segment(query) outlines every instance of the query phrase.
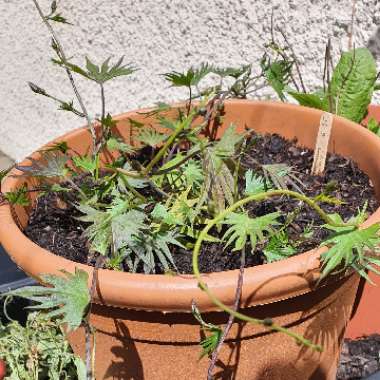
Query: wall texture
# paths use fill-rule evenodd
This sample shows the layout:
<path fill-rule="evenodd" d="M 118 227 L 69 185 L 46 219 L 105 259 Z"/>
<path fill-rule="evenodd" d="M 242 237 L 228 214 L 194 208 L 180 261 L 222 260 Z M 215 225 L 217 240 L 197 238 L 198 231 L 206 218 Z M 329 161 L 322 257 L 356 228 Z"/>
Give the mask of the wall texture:
<path fill-rule="evenodd" d="M 141 69 L 133 77 L 122 79 L 105 87 L 109 111 L 115 114 L 138 107 L 150 105 L 160 100 L 168 101 L 185 97 L 183 91 L 171 89 L 158 74 L 173 70 L 181 70 L 205 61 L 221 65 L 233 65 L 257 61 L 261 54 L 262 45 L 270 39 L 270 20 L 272 7 L 275 13 L 275 24 L 281 26 L 287 33 L 302 64 L 302 71 L 309 87 L 319 84 L 322 75 L 324 46 L 328 36 L 332 38 L 335 54 L 346 47 L 351 15 L 351 0 L 161 0 L 60 0 L 60 7 L 63 13 L 75 26 L 57 26 L 57 30 L 68 53 L 78 63 L 82 63 L 86 54 L 98 63 L 110 55 L 117 58 L 121 55 Z M 46 142 L 72 128 L 82 125 L 83 121 L 56 109 L 56 105 L 49 100 L 32 94 L 27 85 L 27 81 L 33 81 L 52 93 L 71 100 L 73 96 L 63 71 L 48 62 L 52 55 L 49 35 L 38 17 L 31 0 L 0 0 L 0 81 L 0 149 L 16 159 L 20 159 Z M 380 2 L 376 0 L 359 0 L 357 5 L 355 39 L 356 46 L 364 45 L 380 24 Z M 98 88 L 78 80 L 81 91 L 93 116 L 100 109 Z M 40 0 L 42 6 L 48 11 L 51 0 Z"/>

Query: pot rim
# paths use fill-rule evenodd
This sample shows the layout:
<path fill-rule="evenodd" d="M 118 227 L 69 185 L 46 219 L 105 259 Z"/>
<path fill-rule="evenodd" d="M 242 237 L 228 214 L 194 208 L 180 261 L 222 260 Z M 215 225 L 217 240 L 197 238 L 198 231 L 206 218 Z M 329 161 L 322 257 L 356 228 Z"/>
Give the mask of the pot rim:
<path fill-rule="evenodd" d="M 210 300 L 206 294 L 198 288 L 198 284 L 193 275 L 149 275 L 114 271 L 106 269 L 98 269 L 96 291 L 93 298 L 94 302 L 114 306 L 141 310 L 173 312 L 190 312 L 193 299 L 202 312 L 219 310 Z M 313 290 L 320 276 L 320 254 L 326 251 L 325 247 L 311 250 L 277 262 L 245 269 L 241 303 L 243 307 L 261 305 L 299 296 Z M 37 245 L 24 235 L 13 219 L 11 207 L 5 204 L 0 207 L 0 240 L 14 262 L 32 277 L 41 282 L 40 275 L 45 273 L 60 274 L 62 270 L 73 272 L 76 268 L 84 270 L 89 274 L 89 287 L 91 283 L 94 267 L 74 262 L 56 255 Z M 223 303 L 233 306 L 239 269 L 202 275 L 209 288 Z M 230 106 L 245 104 L 267 105 L 278 110 L 287 109 L 299 110 L 321 116 L 322 111 L 301 106 L 274 102 L 243 100 L 228 100 Z M 371 139 L 380 153 L 380 139 L 368 130 L 346 119 L 334 115 L 334 119 L 342 121 L 348 133 L 358 134 L 358 141 Z M 9 191 L 16 188 L 23 179 L 12 177 L 20 172 L 14 168 L 3 182 L 3 191 Z M 81 127 L 58 137 L 43 147 L 59 141 L 81 137 L 89 131 L 85 127 Z M 380 221 L 380 207 L 365 221 L 363 228 Z M 117 121 L 123 120 L 139 112 L 151 111 L 151 107 L 121 114 L 113 118 Z M 35 152 L 31 156 L 38 159 L 39 153 Z M 21 164 L 25 164 L 29 159 L 24 159 Z"/>

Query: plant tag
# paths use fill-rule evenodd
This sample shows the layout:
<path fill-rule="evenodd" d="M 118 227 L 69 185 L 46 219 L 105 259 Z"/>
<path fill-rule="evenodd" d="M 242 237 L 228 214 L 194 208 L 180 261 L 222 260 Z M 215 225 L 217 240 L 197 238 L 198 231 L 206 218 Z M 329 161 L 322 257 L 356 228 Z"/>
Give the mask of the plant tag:
<path fill-rule="evenodd" d="M 311 174 L 318 175 L 322 174 L 325 168 L 326 157 L 333 121 L 333 114 L 326 112 L 324 112 L 321 117 L 320 122 L 318 134 L 314 151 L 313 163 L 312 165 Z"/>

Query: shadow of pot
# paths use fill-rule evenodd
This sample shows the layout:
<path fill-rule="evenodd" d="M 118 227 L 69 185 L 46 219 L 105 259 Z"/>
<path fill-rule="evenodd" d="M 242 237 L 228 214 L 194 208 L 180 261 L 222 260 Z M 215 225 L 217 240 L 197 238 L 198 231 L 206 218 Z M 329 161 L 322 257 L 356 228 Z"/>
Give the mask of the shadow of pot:
<path fill-rule="evenodd" d="M 272 379 L 295 380 L 334 380 L 342 341 L 355 298 L 359 280 L 357 275 L 349 274 L 340 278 L 332 277 L 318 286 L 321 249 L 303 253 L 282 261 L 245 269 L 242 293 L 242 312 L 257 318 L 271 318 L 277 323 L 323 346 L 323 352 L 317 352 L 299 345 L 285 334 L 276 333 L 255 325 L 235 322 L 217 363 L 217 379 L 256 380 Z M 133 274 L 100 269 L 98 275 L 91 322 L 97 331 L 96 344 L 96 379 L 150 380 L 155 379 L 205 379 L 209 360 L 199 360 L 201 332 L 198 324 L 190 313 L 192 300 L 196 301 L 206 320 L 222 325 L 228 319 L 199 288 L 196 280 L 192 275 L 176 276 Z M 233 122 L 241 132 L 246 128 L 253 128 L 260 133 L 277 133 L 288 139 L 297 138 L 299 145 L 313 149 L 317 135 L 321 111 L 288 104 L 234 100 L 226 102 L 221 134 Z M 42 273 L 60 274 L 61 268 L 72 272 L 76 267 L 89 272 L 90 286 L 94 268 L 63 259 L 36 245 L 25 236 L 14 221 L 10 207 L 4 204 L 0 209 L 0 239 L 14 262 L 37 280 Z M 379 196 L 380 192 L 380 139 L 366 129 L 341 117 L 335 117 L 328 150 L 353 158 L 370 177 Z M 232 307 L 234 302 L 238 270 L 203 275 L 208 287 L 224 303 Z M 150 119 L 141 113 L 131 112 L 116 117 L 116 132 L 130 143 L 130 118 L 159 127 L 156 120 Z M 87 130 L 78 128 L 55 141 L 66 141 L 73 150 L 83 154 L 91 144 L 91 138 Z M 84 337 L 81 329 L 68 336 L 76 353 L 84 354 Z M 8 176 L 3 184 L 4 192 L 17 188 L 25 179 Z M 30 208 L 16 207 L 15 211 L 22 225 L 27 223 Z M 367 226 L 380 220 L 380 209 L 365 222 Z M 39 185 L 34 178 L 29 184 Z M 40 154 L 36 153 L 32 156 L 37 160 Z M 30 193 L 33 202 L 36 194 Z"/>

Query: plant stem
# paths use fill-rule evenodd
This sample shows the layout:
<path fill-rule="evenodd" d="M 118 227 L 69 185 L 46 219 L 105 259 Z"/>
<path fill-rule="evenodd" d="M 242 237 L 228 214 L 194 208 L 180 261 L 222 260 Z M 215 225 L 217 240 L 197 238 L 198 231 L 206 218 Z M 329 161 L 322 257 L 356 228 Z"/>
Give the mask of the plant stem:
<path fill-rule="evenodd" d="M 105 96 L 104 87 L 103 83 L 100 83 L 101 95 L 101 119 L 103 120 L 105 117 Z"/>
<path fill-rule="evenodd" d="M 192 88 L 190 84 L 189 89 L 189 101 L 187 107 L 187 116 L 189 116 L 191 108 L 192 102 Z"/>
<path fill-rule="evenodd" d="M 90 323 L 90 318 L 92 307 L 92 303 L 96 288 L 99 267 L 104 263 L 104 257 L 100 256 L 96 260 L 95 266 L 93 272 L 93 274 L 90 291 L 90 304 L 87 313 L 82 322 L 85 330 L 85 344 L 86 366 L 86 380 L 94 380 L 95 353 L 95 332 Z M 91 335 L 93 338 L 93 348 L 91 351 Z"/>
<path fill-rule="evenodd" d="M 66 67 L 65 69 L 76 97 L 82 110 L 82 111 L 86 118 L 88 126 L 90 132 L 92 137 L 93 149 L 95 152 L 96 148 L 96 133 L 93 125 L 89 116 L 89 114 L 86 108 L 82 98 L 78 90 L 75 82 L 70 70 Z M 63 48 L 53 28 L 47 19 L 44 15 L 39 4 L 37 0 L 32 0 L 41 18 L 51 34 L 55 42 L 62 60 L 64 63 L 68 62 Z"/>
<path fill-rule="evenodd" d="M 278 28 L 279 31 L 283 37 L 285 42 L 288 46 L 291 51 L 292 55 L 296 68 L 296 69 L 301 86 L 304 93 L 306 93 L 307 92 L 303 80 L 297 57 L 295 54 L 293 47 L 287 38 L 286 34 L 285 33 L 282 29 Z"/>
<path fill-rule="evenodd" d="M 210 365 L 208 369 L 208 380 L 212 380 L 213 376 L 212 373 L 216 363 L 219 353 L 228 334 L 232 326 L 234 320 L 234 316 L 230 314 L 228 321 L 225 327 L 217 346 L 213 352 L 211 361 Z M 244 269 L 245 265 L 246 251 L 245 246 L 242 251 L 240 267 L 239 271 L 239 275 L 235 295 L 235 300 L 233 310 L 237 311 L 239 307 L 241 297 L 243 281 Z"/>
<path fill-rule="evenodd" d="M 147 202 L 147 199 L 135 189 L 131 186 L 126 178 L 122 174 L 121 178 L 124 184 L 127 188 L 127 189 L 131 191 L 133 195 L 134 195 L 142 201 L 145 202 Z"/>
<path fill-rule="evenodd" d="M 348 42 L 348 50 L 351 50 L 353 45 L 354 28 L 356 12 L 356 0 L 353 0 L 352 3 L 351 21 L 350 28 L 348 36 L 349 37 Z"/>
<path fill-rule="evenodd" d="M 75 183 L 71 178 L 68 177 L 64 179 L 67 180 L 73 189 L 74 189 L 80 193 L 84 199 L 87 199 L 87 196 L 86 195 L 81 188 L 77 185 Z"/>
<path fill-rule="evenodd" d="M 191 153 L 186 155 L 183 159 L 178 162 L 179 163 L 174 164 L 168 168 L 155 171 L 152 172 L 153 175 L 159 175 L 166 174 L 179 167 L 187 161 L 196 155 L 202 152 L 203 149 L 213 144 L 209 143 L 208 143 L 201 149 L 199 149 Z"/>
<path fill-rule="evenodd" d="M 146 167 L 143 172 L 146 175 L 148 175 L 152 169 L 163 157 L 167 151 L 169 147 L 170 147 L 181 132 L 190 124 L 189 121 L 193 119 L 193 115 L 189 115 L 186 119 L 181 121 L 175 130 L 168 138 L 165 143 L 158 152 L 149 163 Z"/>
<path fill-rule="evenodd" d="M 226 209 L 209 222 L 200 233 L 193 250 L 192 265 L 193 263 L 193 273 L 197 280 L 199 286 L 208 296 L 212 302 L 222 310 L 228 313 L 234 317 L 246 322 L 268 327 L 272 331 L 282 332 L 293 338 L 299 343 L 312 348 L 318 351 L 322 351 L 321 347 L 313 343 L 309 340 L 271 321 L 254 318 L 245 315 L 224 304 L 209 290 L 200 273 L 198 261 L 201 245 L 203 241 L 212 227 L 222 221 L 227 215 L 251 201 L 260 201 L 275 196 L 286 195 L 300 200 L 304 202 L 314 209 L 325 222 L 335 227 L 358 226 L 347 223 L 336 223 L 311 199 L 301 194 L 288 190 L 272 190 L 247 197 L 240 200 Z"/>

